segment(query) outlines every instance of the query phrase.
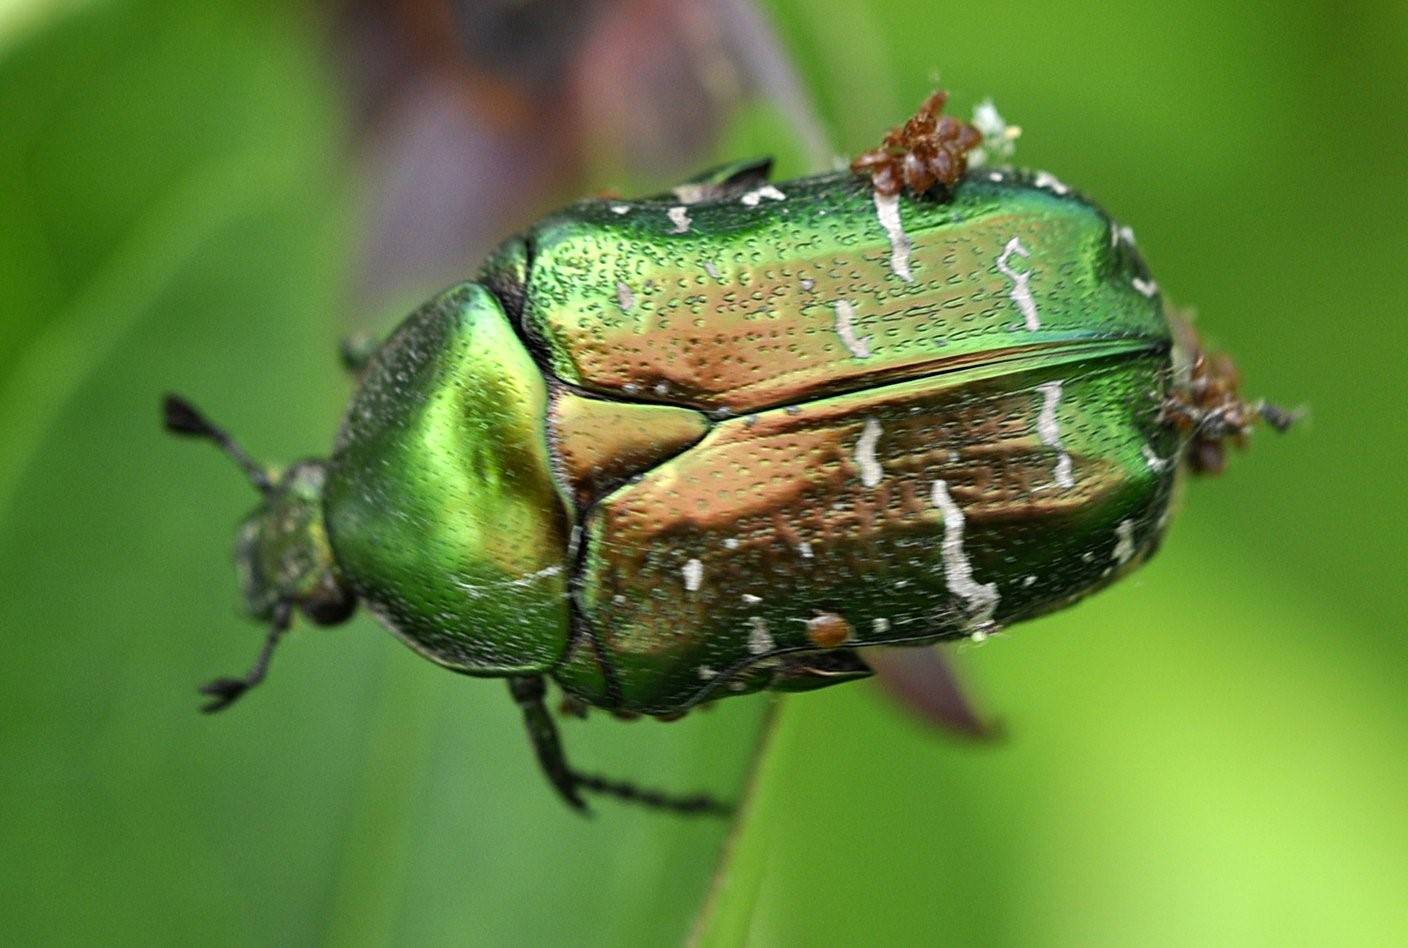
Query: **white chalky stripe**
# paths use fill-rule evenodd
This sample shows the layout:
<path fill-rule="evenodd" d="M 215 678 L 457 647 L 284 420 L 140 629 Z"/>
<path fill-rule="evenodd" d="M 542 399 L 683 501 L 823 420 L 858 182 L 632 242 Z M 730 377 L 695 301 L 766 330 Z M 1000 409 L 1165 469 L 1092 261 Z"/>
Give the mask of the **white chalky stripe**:
<path fill-rule="evenodd" d="M 1043 403 L 1037 422 L 1038 435 L 1044 444 L 1060 453 L 1054 472 L 1055 481 L 1058 486 L 1067 490 L 1074 486 L 1073 463 L 1069 454 L 1062 445 L 1056 411 L 1062 396 L 1062 381 L 1053 381 L 1038 385 L 1037 389 L 1043 394 Z"/>
<path fill-rule="evenodd" d="M 743 194 L 740 202 L 747 206 L 756 207 L 765 198 L 776 201 L 785 201 L 785 194 L 773 185 L 766 185 Z"/>
<path fill-rule="evenodd" d="M 996 583 L 979 584 L 974 580 L 971 565 L 964 548 L 964 516 L 949 494 L 946 482 L 942 479 L 933 481 L 932 502 L 942 512 L 944 536 L 941 545 L 946 585 L 951 592 L 966 601 L 972 622 L 980 626 L 991 623 L 999 598 Z"/>
<path fill-rule="evenodd" d="M 473 597 L 510 587 L 526 587 L 542 579 L 558 575 L 563 572 L 563 565 L 552 565 L 512 580 L 501 580 L 483 584 L 473 584 L 466 581 L 458 581 L 454 584 Z"/>
<path fill-rule="evenodd" d="M 868 358 L 871 354 L 869 346 L 869 337 L 859 338 L 854 333 L 853 321 L 856 317 L 854 306 L 847 300 L 838 300 L 834 305 L 836 317 L 836 332 L 851 353 L 858 358 Z"/>
<path fill-rule="evenodd" d="M 893 272 L 907 282 L 915 282 L 910 268 L 909 261 L 911 243 L 903 228 L 899 212 L 899 195 L 883 195 L 878 192 L 873 192 L 873 200 L 879 222 L 887 234 L 891 247 L 890 265 Z"/>
<path fill-rule="evenodd" d="M 862 485 L 870 489 L 879 484 L 883 476 L 883 470 L 876 457 L 876 447 L 882 431 L 881 425 L 873 418 L 868 418 L 855 447 L 855 461 L 860 469 Z"/>
<path fill-rule="evenodd" d="M 701 587 L 703 575 L 703 564 L 698 558 L 692 558 L 687 561 L 682 570 L 685 589 L 691 592 L 696 591 Z"/>
<path fill-rule="evenodd" d="M 1041 327 L 1035 302 L 1029 287 L 1030 272 L 1018 272 L 1011 269 L 1008 263 L 1012 253 L 1030 259 L 1030 253 L 1021 242 L 1019 237 L 1013 236 L 996 262 L 997 269 L 1014 284 L 1009 295 L 1023 316 L 1028 330 L 1033 332 Z"/>
<path fill-rule="evenodd" d="M 1113 551 L 1113 557 L 1118 564 L 1122 565 L 1128 562 L 1135 554 L 1135 545 L 1133 537 L 1133 524 L 1132 520 L 1127 519 L 1122 521 L 1117 525 L 1116 530 L 1118 541 Z"/>
<path fill-rule="evenodd" d="M 753 617 L 749 620 L 751 628 L 748 643 L 748 649 L 751 654 L 758 655 L 772 651 L 775 647 L 775 643 L 770 634 L 766 620 L 761 617 Z"/>

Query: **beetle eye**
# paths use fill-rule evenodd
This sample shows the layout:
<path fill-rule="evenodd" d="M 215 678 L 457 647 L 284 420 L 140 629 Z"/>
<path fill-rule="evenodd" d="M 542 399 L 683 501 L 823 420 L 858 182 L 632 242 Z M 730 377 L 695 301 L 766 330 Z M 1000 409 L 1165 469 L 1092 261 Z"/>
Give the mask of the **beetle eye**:
<path fill-rule="evenodd" d="M 328 626 L 340 624 L 348 620 L 356 610 L 356 597 L 339 585 L 330 584 L 299 604 L 300 609 L 309 620 L 321 626 Z"/>

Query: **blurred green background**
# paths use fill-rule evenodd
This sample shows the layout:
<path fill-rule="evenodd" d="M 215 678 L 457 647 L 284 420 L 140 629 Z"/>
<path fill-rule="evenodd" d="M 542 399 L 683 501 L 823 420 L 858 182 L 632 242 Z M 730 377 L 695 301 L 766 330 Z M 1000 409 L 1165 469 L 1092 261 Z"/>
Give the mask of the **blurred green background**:
<path fill-rule="evenodd" d="M 436 3 L 0 2 L 0 930 L 5 943 L 412 944 L 784 944 L 1408 944 L 1408 644 L 1404 618 L 1408 177 L 1408 8 L 1401 3 L 1188 3 L 1109 8 L 1069 0 L 1001 6 L 892 0 L 768 0 L 757 23 L 743 1 L 524 4 L 520 16 L 448 21 Z M 1166 293 L 1198 308 L 1203 332 L 1238 356 L 1250 391 L 1309 406 L 1310 421 L 1284 439 L 1263 434 L 1222 479 L 1193 484 L 1163 552 L 1132 579 L 1069 611 L 953 654 L 978 703 L 1006 723 L 1007 740 L 982 747 L 938 736 L 867 683 L 786 699 L 736 828 L 689 823 L 604 803 L 590 822 L 567 813 L 543 788 L 501 683 L 456 678 L 419 659 L 369 622 L 293 635 L 260 691 L 220 718 L 195 714 L 194 684 L 247 666 L 262 634 L 237 618 L 228 544 L 252 496 L 223 458 L 158 433 L 157 397 L 184 392 L 266 458 L 325 452 L 349 387 L 334 359 L 338 339 L 353 327 L 385 331 L 412 300 L 469 269 L 492 241 L 578 194 L 656 186 L 721 156 L 776 151 L 790 174 L 817 163 L 819 142 L 846 154 L 869 145 L 941 79 L 960 113 L 988 95 L 1024 130 L 1017 161 L 1053 171 L 1128 222 Z M 575 759 L 593 768 L 740 795 L 768 701 L 743 698 L 671 725 L 593 719 L 563 725 Z"/>

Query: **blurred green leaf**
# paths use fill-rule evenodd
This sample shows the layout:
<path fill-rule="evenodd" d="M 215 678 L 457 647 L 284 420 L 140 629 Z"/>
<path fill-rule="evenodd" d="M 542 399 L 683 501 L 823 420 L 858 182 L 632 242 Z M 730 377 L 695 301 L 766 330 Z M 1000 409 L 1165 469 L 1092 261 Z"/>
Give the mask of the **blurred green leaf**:
<path fill-rule="evenodd" d="M 195 684 L 248 665 L 262 633 L 234 614 L 235 584 L 227 554 L 237 519 L 255 499 L 217 452 L 160 433 L 157 406 L 162 391 L 181 391 L 238 435 L 257 456 L 283 460 L 327 450 L 348 385 L 334 358 L 340 328 L 354 320 L 344 297 L 354 221 L 340 95 L 326 69 L 320 20 L 301 7 L 270 3 L 140 3 L 97 4 L 20 43 L 0 64 L 0 425 L 0 626 L 10 634 L 1 676 L 0 927 L 9 943 L 495 943 L 656 944 L 681 938 L 706 887 L 725 825 L 673 820 L 603 802 L 587 821 L 561 807 L 540 777 L 503 684 L 454 677 L 415 656 L 365 618 L 337 631 L 298 630 L 277 656 L 269 683 L 227 714 L 199 716 Z M 735 792 L 763 706 L 742 704 L 672 725 L 568 722 L 566 740 L 581 766 L 665 786 Z"/>
<path fill-rule="evenodd" d="M 1402 517 L 1384 515 L 1382 500 L 1402 493 L 1405 422 L 1372 394 L 1402 383 L 1405 324 L 1383 290 L 1401 285 L 1406 266 L 1391 253 L 1408 233 L 1408 198 L 1390 116 L 1404 109 L 1403 9 L 1375 3 L 1336 13 L 1190 3 L 1151 11 L 1060 3 L 1014 9 L 875 0 L 850 5 L 844 18 L 825 0 L 771 0 L 769 5 L 847 151 L 867 145 L 942 79 L 960 111 L 988 94 L 1025 132 L 1016 156 L 1023 165 L 1052 168 L 1132 224 L 1166 292 L 1201 305 L 1203 331 L 1238 355 L 1252 388 L 1311 405 L 1316 420 L 1282 440 L 1266 436 L 1218 482 L 1195 485 L 1164 552 L 1132 580 L 1062 615 L 1025 625 L 985 648 L 959 647 L 957 659 L 985 705 L 1006 722 L 1011 739 L 992 748 L 944 743 L 863 687 L 786 699 L 754 793 L 695 939 L 702 945 L 902 943 L 1015 944 L 1398 943 L 1408 938 L 1408 861 L 1405 675 Z"/>
<path fill-rule="evenodd" d="M 1115 10 L 1062 0 L 1002 9 L 900 0 L 768 0 L 842 150 L 864 148 L 942 80 L 960 112 L 988 94 L 1025 132 L 1017 157 L 1083 188 L 1131 225 L 1166 291 L 1201 308 L 1203 328 L 1239 356 L 1251 389 L 1312 407 L 1313 423 L 1281 440 L 1262 437 L 1222 480 L 1194 485 L 1163 554 L 1135 577 L 1089 603 L 956 656 L 983 707 L 1005 720 L 1010 741 L 989 748 L 946 744 L 859 684 L 789 699 L 696 935 L 701 943 L 1390 943 L 1408 940 L 1405 667 L 1402 494 L 1408 425 L 1398 407 L 1408 323 L 1399 314 L 1408 207 L 1398 124 L 1408 83 L 1408 10 L 1384 2 L 1335 7 L 1195 3 Z M 604 803 L 590 822 L 569 815 L 542 786 L 500 682 L 463 680 L 425 663 L 368 622 L 292 636 L 262 691 L 219 719 L 196 715 L 195 683 L 249 662 L 260 633 L 236 616 L 227 548 L 249 490 L 215 452 L 161 436 L 156 401 L 167 388 L 187 394 L 262 456 L 281 460 L 326 450 L 348 387 L 333 358 L 339 332 L 358 318 L 343 296 L 355 233 L 340 95 L 323 59 L 324 24 L 305 7 L 267 2 L 145 2 L 91 4 L 0 43 L 0 628 L 9 634 L 0 676 L 0 930 L 14 943 L 660 944 L 680 940 L 703 899 L 726 827 L 670 820 Z M 668 786 L 735 792 L 765 702 L 739 699 L 674 725 L 566 722 L 566 740 L 580 765 Z M 800 154 L 775 145 L 788 123 L 759 106 L 727 133 L 724 156 L 780 150 L 783 174 L 800 169 Z"/>
<path fill-rule="evenodd" d="M 1289 592 L 1267 597 L 1275 578 L 1223 567 L 1215 537 L 1174 534 L 1170 548 L 1126 591 L 1114 592 L 980 647 L 959 647 L 957 656 L 981 699 L 1007 724 L 1008 740 L 989 747 L 947 741 L 907 719 L 872 687 L 787 698 L 701 945 L 896 943 L 918 940 L 991 944 L 1395 943 L 1408 935 L 1400 894 L 1408 880 L 1408 815 L 1400 804 L 1408 766 L 1400 751 L 1408 724 L 1399 679 L 1383 673 L 1364 651 L 1324 655 L 1315 644 L 1328 628 L 1345 635 L 1371 635 Z"/>

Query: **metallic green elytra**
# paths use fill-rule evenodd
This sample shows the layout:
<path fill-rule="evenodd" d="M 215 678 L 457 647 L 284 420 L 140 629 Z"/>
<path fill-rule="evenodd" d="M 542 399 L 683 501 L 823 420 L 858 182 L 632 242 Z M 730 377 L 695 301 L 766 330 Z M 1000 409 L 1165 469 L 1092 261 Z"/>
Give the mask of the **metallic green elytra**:
<path fill-rule="evenodd" d="M 1218 469 L 1224 440 L 1242 438 L 1258 414 L 1280 424 L 1285 415 L 1240 401 L 1230 366 L 1206 356 L 1164 302 L 1127 229 L 1049 174 L 982 167 L 916 196 L 843 171 L 773 184 L 761 162 L 742 163 L 650 200 L 586 200 L 503 244 L 473 281 L 452 288 L 411 315 L 368 359 L 329 460 L 303 462 L 280 474 L 251 463 L 222 432 L 174 398 L 166 408 L 172 430 L 215 438 L 245 466 L 266 499 L 241 529 L 238 552 L 250 612 L 274 630 L 251 675 L 207 686 L 217 709 L 257 681 L 294 608 L 320 623 L 342 621 L 358 601 L 419 654 L 466 675 L 508 677 L 549 778 L 574 806 L 586 789 L 695 812 L 718 808 L 708 797 L 673 798 L 577 772 L 566 764 L 542 700 L 545 677 L 581 704 L 664 717 L 734 693 L 815 688 L 870 675 L 865 649 L 982 636 L 1070 604 L 1134 569 L 1158 548 L 1182 468 Z"/>

